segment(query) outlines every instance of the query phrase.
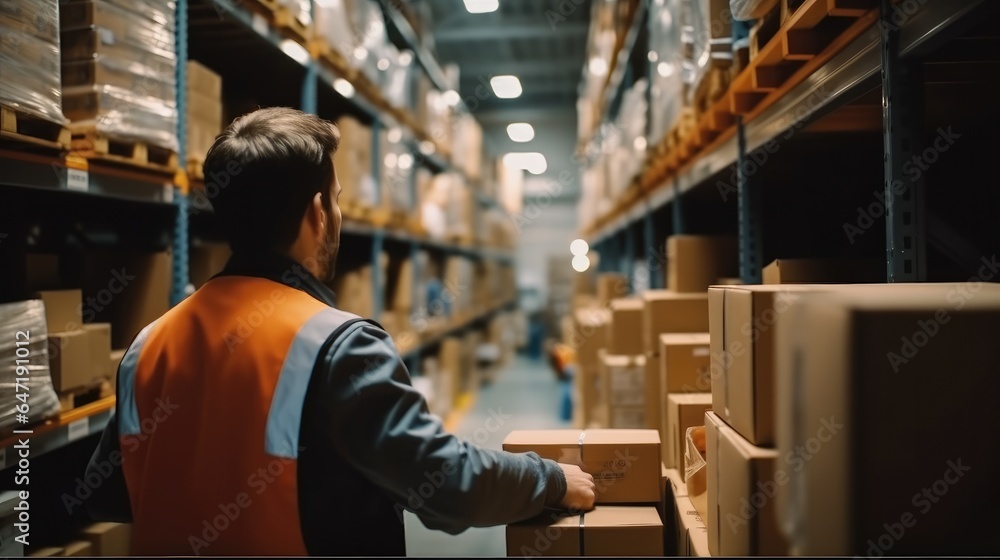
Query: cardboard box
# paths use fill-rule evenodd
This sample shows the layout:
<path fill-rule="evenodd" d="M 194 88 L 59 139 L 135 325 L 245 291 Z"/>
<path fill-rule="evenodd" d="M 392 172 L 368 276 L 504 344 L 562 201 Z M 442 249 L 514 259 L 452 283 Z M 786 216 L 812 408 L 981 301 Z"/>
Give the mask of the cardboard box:
<path fill-rule="evenodd" d="M 82 278 L 84 304 L 82 317 L 89 322 L 106 322 L 112 324 L 112 348 L 127 348 L 139 331 L 163 315 L 170 307 L 170 290 L 172 282 L 171 256 L 169 252 L 145 253 L 105 253 L 88 251 L 83 265 Z"/>
<path fill-rule="evenodd" d="M 753 446 L 722 420 L 719 416 L 709 412 L 705 418 L 708 449 L 708 541 L 712 556 L 757 556 L 788 555 L 788 546 L 785 537 L 780 533 L 775 512 L 775 497 L 779 487 L 785 486 L 789 480 L 787 472 L 778 469 L 778 451 Z"/>
<path fill-rule="evenodd" d="M 130 552 L 131 524 L 103 522 L 93 524 L 85 528 L 82 532 L 82 536 L 90 542 L 95 556 L 128 556 Z"/>
<path fill-rule="evenodd" d="M 577 464 L 585 471 L 594 476 L 597 487 L 597 504 L 640 503 L 656 504 L 660 497 L 661 460 L 659 435 L 653 430 L 601 430 L 550 430 L 512 431 L 503 441 L 503 450 L 516 453 L 533 451 L 543 458 L 570 464 Z"/>
<path fill-rule="evenodd" d="M 710 367 L 714 411 L 755 446 L 769 446 L 774 444 L 774 359 L 776 324 L 803 295 L 823 290 L 822 285 L 772 286 L 744 286 L 712 287 L 709 291 L 710 341 L 712 361 Z"/>
<path fill-rule="evenodd" d="M 610 321 L 610 312 L 605 309 L 591 308 L 577 309 L 573 314 L 574 322 L 574 338 L 571 346 L 576 348 L 578 363 L 584 366 L 599 369 L 600 365 L 599 351 L 607 345 L 607 328 Z"/>
<path fill-rule="evenodd" d="M 600 383 L 601 379 L 600 368 L 578 364 L 574 381 L 579 399 L 573 409 L 581 409 L 581 416 L 584 427 L 604 427 L 591 425 L 596 420 L 595 411 L 602 402 L 602 393 L 600 389 Z"/>
<path fill-rule="evenodd" d="M 703 425 L 705 411 L 712 409 L 712 395 L 708 393 L 690 393 L 686 394 L 669 394 L 666 406 L 667 415 L 666 423 L 662 437 L 666 449 L 665 454 L 665 464 L 670 468 L 678 468 L 681 472 L 682 481 L 684 480 L 683 463 L 686 430 L 690 427 Z"/>
<path fill-rule="evenodd" d="M 29 554 L 29 556 L 34 557 L 56 557 L 65 556 L 64 552 L 65 552 L 64 548 L 60 547 L 44 547 L 36 550 Z"/>
<path fill-rule="evenodd" d="M 673 235 L 667 239 L 667 285 L 670 290 L 677 292 L 703 292 L 719 278 L 737 276 L 739 271 L 737 238 L 732 236 Z"/>
<path fill-rule="evenodd" d="M 665 402 L 668 394 L 677 393 L 711 392 L 711 376 L 710 337 L 708 333 L 696 334 L 661 334 L 659 338 L 660 346 L 658 366 L 661 399 Z"/>
<path fill-rule="evenodd" d="M 461 389 L 461 384 L 463 344 L 461 339 L 454 337 L 447 337 L 442 341 L 439 351 L 439 374 L 442 384 L 437 390 L 452 407 L 457 400 Z"/>
<path fill-rule="evenodd" d="M 996 333 L 1000 331 L 1000 285 L 975 283 L 845 288 L 833 293 L 807 296 L 778 322 L 778 356 L 779 466 L 791 479 L 778 490 L 779 524 L 789 531 L 791 553 L 803 555 L 983 555 L 1000 550 L 995 511 L 998 489 L 995 475 L 1000 469 L 995 430 L 995 400 L 1000 391 L 1000 359 L 996 351 Z M 982 279 L 992 272 L 986 265 Z"/>
<path fill-rule="evenodd" d="M 531 520 L 506 526 L 507 556 L 663 556 L 663 525 L 655 508 L 648 506 L 599 506 L 590 512 L 579 515 L 568 516 L 557 513 L 548 513 Z"/>
<path fill-rule="evenodd" d="M 45 306 L 46 324 L 49 334 L 78 330 L 83 322 L 82 313 L 82 295 L 81 290 L 57 290 L 53 291 L 39 291 L 36 296 L 42 300 Z"/>
<path fill-rule="evenodd" d="M 678 545 L 676 556 L 690 556 L 688 533 L 693 530 L 705 529 L 706 527 L 704 520 L 698 513 L 689 499 L 684 496 L 679 496 L 675 498 L 675 505 L 678 522 L 678 529 L 676 541 Z"/>
<path fill-rule="evenodd" d="M 612 428 L 656 428 L 649 426 L 651 420 L 647 418 L 647 406 L 653 406 L 648 403 L 656 393 L 658 379 L 649 376 L 644 356 L 612 356 L 602 352 L 602 366 L 600 372 L 600 389 L 606 396 L 609 418 L 608 426 Z"/>
<path fill-rule="evenodd" d="M 90 557 L 95 555 L 92 544 L 87 541 L 73 541 L 63 546 L 63 556 L 70 557 Z"/>
<path fill-rule="evenodd" d="M 220 75 L 198 62 L 193 60 L 188 60 L 187 65 L 187 82 L 189 92 L 197 92 L 212 98 L 221 99 L 222 93 L 222 80 Z"/>
<path fill-rule="evenodd" d="M 103 378 L 108 379 L 112 377 L 113 372 L 109 358 L 111 354 L 111 325 L 108 323 L 92 323 L 83 325 L 83 329 L 86 333 L 90 345 L 91 373 L 94 376 L 99 376 Z"/>
<path fill-rule="evenodd" d="M 843 259 L 776 259 L 762 269 L 762 280 L 765 285 L 785 284 L 860 283 L 876 283 L 884 281 L 886 277 L 885 260 Z"/>
<path fill-rule="evenodd" d="M 708 331 L 708 303 L 707 294 L 703 293 L 690 294 L 673 292 L 668 290 L 646 290 L 641 296 L 644 303 L 643 318 L 643 336 L 644 351 L 649 354 L 658 354 L 660 350 L 657 337 L 663 333 L 700 333 Z"/>
<path fill-rule="evenodd" d="M 91 356 L 91 337 L 88 331 L 80 329 L 75 331 L 49 334 L 49 343 L 48 348 L 50 372 L 54 390 L 58 392 L 64 392 L 98 383 L 103 377 L 93 369 L 94 362 Z"/>
<path fill-rule="evenodd" d="M 664 401 L 661 397 L 662 392 L 660 371 L 661 370 L 659 357 L 648 355 L 644 357 L 645 361 L 645 379 L 646 393 L 644 396 L 644 427 L 650 429 L 659 430 L 661 421 Z"/>
<path fill-rule="evenodd" d="M 629 294 L 629 286 L 627 278 L 623 275 L 615 273 L 602 273 L 597 278 L 597 298 L 599 307 L 608 307 L 612 300 L 622 298 Z"/>
<path fill-rule="evenodd" d="M 643 313 L 644 305 L 643 300 L 636 298 L 621 298 L 612 300 L 610 304 L 611 316 L 611 321 L 608 332 L 607 350 L 609 354 L 630 356 L 641 355 L 645 353 L 643 342 Z"/>

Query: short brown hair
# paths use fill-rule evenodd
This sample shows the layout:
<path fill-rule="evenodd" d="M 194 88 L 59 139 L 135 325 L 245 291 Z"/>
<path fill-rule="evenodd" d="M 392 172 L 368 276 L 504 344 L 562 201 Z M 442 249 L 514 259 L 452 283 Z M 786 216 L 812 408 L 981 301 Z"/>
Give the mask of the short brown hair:
<path fill-rule="evenodd" d="M 332 156 L 339 146 L 340 135 L 335 125 L 314 115 L 290 108 L 264 108 L 239 117 L 219 136 L 208 152 L 204 166 L 205 182 L 213 182 L 214 189 L 206 188 L 213 207 L 229 239 L 234 252 L 244 250 L 285 250 L 296 240 L 303 215 L 316 193 L 321 193 L 328 211 L 333 211 L 329 191 L 334 175 Z"/>

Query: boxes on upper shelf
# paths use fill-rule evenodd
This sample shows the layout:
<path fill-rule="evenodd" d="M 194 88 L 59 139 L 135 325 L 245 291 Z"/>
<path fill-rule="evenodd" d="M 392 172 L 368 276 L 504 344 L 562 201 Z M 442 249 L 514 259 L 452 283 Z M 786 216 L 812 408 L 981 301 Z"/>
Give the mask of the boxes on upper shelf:
<path fill-rule="evenodd" d="M 644 302 L 637 298 L 621 298 L 610 301 L 611 319 L 608 331 L 607 352 L 612 355 L 621 356 L 635 356 L 644 354 L 642 331 Z"/>
<path fill-rule="evenodd" d="M 873 259 L 776 259 L 762 269 L 763 284 L 806 284 L 829 283 L 877 283 L 885 280 L 885 262 Z"/>
<path fill-rule="evenodd" d="M 685 480 L 684 469 L 684 454 L 687 428 L 704 425 L 704 413 L 712 408 L 712 396 L 708 393 L 690 393 L 688 394 L 672 394 L 668 396 L 666 407 L 666 422 L 662 433 L 664 442 L 665 452 L 664 462 L 668 468 L 676 468 L 680 470 L 682 480 Z"/>
<path fill-rule="evenodd" d="M 707 332 L 695 334 L 663 334 L 659 335 L 660 347 L 660 357 L 657 363 L 661 384 L 660 391 L 664 402 L 668 393 L 694 393 L 711 391 L 711 371 L 710 336 Z"/>
<path fill-rule="evenodd" d="M 600 377 L 601 390 L 607 395 L 609 428 L 656 428 L 650 425 L 654 419 L 647 417 L 646 409 L 648 402 L 654 398 L 658 379 L 647 376 L 644 356 L 618 356 L 602 353 Z"/>
<path fill-rule="evenodd" d="M 607 429 L 589 430 L 523 430 L 513 431 L 504 439 L 503 450 L 516 453 L 533 451 L 542 457 L 559 462 L 579 465 L 583 470 L 594 476 L 598 504 L 630 503 L 656 504 L 660 498 L 661 465 L 659 436 L 655 430 Z"/>
<path fill-rule="evenodd" d="M 667 238 L 667 285 L 670 290 L 677 292 L 703 292 L 720 277 L 730 277 L 738 275 L 738 249 L 736 236 L 707 235 L 674 235 Z"/>
<path fill-rule="evenodd" d="M 645 353 L 658 355 L 660 350 L 658 336 L 663 333 L 702 333 L 708 331 L 708 301 L 706 293 L 680 293 L 667 290 L 648 290 L 640 294 L 645 305 L 643 312 L 643 331 L 642 336 Z"/>
<path fill-rule="evenodd" d="M 625 297 L 629 292 L 629 286 L 627 278 L 621 274 L 613 273 L 602 273 L 597 278 L 597 295 L 598 305 L 602 307 L 608 307 L 612 300 Z"/>

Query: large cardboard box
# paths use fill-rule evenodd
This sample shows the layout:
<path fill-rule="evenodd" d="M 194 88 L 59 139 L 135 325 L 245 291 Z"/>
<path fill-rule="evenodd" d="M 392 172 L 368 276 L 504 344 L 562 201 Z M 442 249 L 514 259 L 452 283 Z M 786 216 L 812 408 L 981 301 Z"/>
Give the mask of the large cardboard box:
<path fill-rule="evenodd" d="M 663 525 L 655 508 L 648 506 L 598 506 L 592 511 L 578 515 L 567 515 L 556 512 L 544 514 L 534 519 L 506 526 L 507 556 L 663 556 Z"/>
<path fill-rule="evenodd" d="M 802 295 L 824 290 L 823 286 L 811 285 L 781 286 L 746 285 L 742 286 L 712 287 L 709 291 L 711 365 L 710 371 L 714 411 L 755 446 L 771 446 L 774 442 L 774 360 L 776 324 L 779 318 L 788 312 Z"/>
<path fill-rule="evenodd" d="M 731 236 L 673 235 L 667 239 L 667 285 L 670 290 L 677 292 L 703 292 L 720 277 L 730 277 L 739 275 L 737 237 Z"/>
<path fill-rule="evenodd" d="M 111 354 L 111 325 L 108 323 L 93 323 L 83 325 L 83 329 L 89 342 L 90 346 L 89 352 L 91 361 L 90 371 L 92 376 L 97 376 L 108 379 L 112 377 L 113 372 L 109 358 Z"/>
<path fill-rule="evenodd" d="M 631 356 L 644 354 L 643 335 L 643 314 L 644 304 L 643 300 L 636 298 L 613 299 L 610 304 L 611 316 L 611 321 L 608 332 L 607 350 L 609 354 Z"/>
<path fill-rule="evenodd" d="M 87 255 L 83 272 L 83 319 L 89 322 L 107 322 L 112 324 L 112 348 L 127 348 L 139 331 L 163 315 L 170 308 L 170 291 L 172 280 L 171 256 L 169 252 L 145 253 L 93 253 Z"/>
<path fill-rule="evenodd" d="M 128 556 L 130 552 L 131 524 L 101 522 L 89 526 L 83 530 L 82 536 L 90 542 L 95 556 Z"/>
<path fill-rule="evenodd" d="M 517 453 L 533 451 L 542 457 L 559 462 L 578 465 L 595 478 L 598 504 L 631 503 L 642 503 L 655 504 L 660 498 L 661 463 L 659 434 L 653 430 L 624 430 L 599 429 L 595 430 L 546 430 L 512 431 L 503 442 L 503 450 Z"/>
<path fill-rule="evenodd" d="M 188 89 L 192 92 L 197 92 L 217 99 L 221 98 L 222 92 L 222 80 L 220 75 L 198 62 L 193 60 L 188 60 L 187 65 L 187 71 Z"/>
<path fill-rule="evenodd" d="M 687 428 L 703 425 L 705 411 L 712 409 L 712 395 L 708 393 L 689 393 L 687 394 L 669 394 L 666 406 L 667 416 L 663 439 L 665 448 L 665 462 L 668 468 L 675 468 L 680 469 L 682 480 L 684 480 L 683 462 L 684 458 L 685 439 Z"/>
<path fill-rule="evenodd" d="M 777 259 L 762 269 L 762 283 L 767 285 L 782 284 L 865 283 L 877 283 L 886 280 L 885 260 L 847 259 Z"/>
<path fill-rule="evenodd" d="M 994 410 L 1000 387 L 1000 357 L 996 350 L 996 333 L 1000 331 L 1000 286 L 973 282 L 959 284 L 845 288 L 833 293 L 807 296 L 778 322 L 778 364 L 779 458 L 790 479 L 778 492 L 779 523 L 790 537 L 791 553 L 803 555 L 982 555 L 1000 551 L 1000 534 L 996 530 L 995 504 L 1000 497 L 996 476 L 1000 469 Z M 981 278 L 996 274 L 987 268 Z"/>
<path fill-rule="evenodd" d="M 607 397 L 606 401 L 609 411 L 609 428 L 647 428 L 646 412 L 647 394 L 651 399 L 656 393 L 651 393 L 653 383 L 659 380 L 651 380 L 648 375 L 644 356 L 620 356 L 611 355 L 601 352 L 600 388 Z"/>
<path fill-rule="evenodd" d="M 91 385 L 100 381 L 103 377 L 100 372 L 95 372 L 93 368 L 94 361 L 91 356 L 91 333 L 83 329 L 79 329 L 74 331 L 49 334 L 49 344 L 48 349 L 50 373 L 54 389 L 58 392 L 64 392 Z"/>
<path fill-rule="evenodd" d="M 709 322 L 707 293 L 679 293 L 667 290 L 647 290 L 642 293 L 642 299 L 645 305 L 643 312 L 643 335 L 644 352 L 651 354 L 658 354 L 660 350 L 658 336 L 663 333 L 700 333 L 708 331 Z"/>
<path fill-rule="evenodd" d="M 597 294 L 598 304 L 601 308 L 609 306 L 612 300 L 622 298 L 629 294 L 629 286 L 627 278 L 623 275 L 615 273 L 602 273 L 597 278 Z"/>
<path fill-rule="evenodd" d="M 584 366 L 598 369 L 600 365 L 599 351 L 607 346 L 607 330 L 610 319 L 610 313 L 607 309 L 591 308 L 583 308 L 574 311 L 574 333 L 572 346 L 576 349 L 578 363 Z"/>
<path fill-rule="evenodd" d="M 753 446 L 715 414 L 708 412 L 705 417 L 708 460 L 708 542 L 712 556 L 767 556 L 788 554 L 787 541 L 779 530 L 775 510 L 775 498 L 780 487 L 787 485 L 789 478 L 787 471 L 779 467 L 779 453 L 775 450 Z"/>
<path fill-rule="evenodd" d="M 43 302 L 45 307 L 46 325 L 49 333 L 58 333 L 79 330 L 83 322 L 82 315 L 82 290 L 56 290 L 52 291 L 41 291 L 36 294 Z"/>
<path fill-rule="evenodd" d="M 84 541 L 75 541 L 68 543 L 63 546 L 63 556 L 70 557 L 90 557 L 95 555 L 93 547 L 89 541 Z"/>
<path fill-rule="evenodd" d="M 661 334 L 659 338 L 660 346 L 658 368 L 661 387 L 661 398 L 665 403 L 667 394 L 678 393 L 711 392 L 710 357 L 710 337 L 708 333 L 697 334 Z"/>
<path fill-rule="evenodd" d="M 690 531 L 704 530 L 706 526 L 704 519 L 701 517 L 688 497 L 684 496 L 678 496 L 675 500 L 675 505 L 678 522 L 678 531 L 676 541 L 678 545 L 676 556 L 691 556 L 689 540 L 688 535 Z"/>

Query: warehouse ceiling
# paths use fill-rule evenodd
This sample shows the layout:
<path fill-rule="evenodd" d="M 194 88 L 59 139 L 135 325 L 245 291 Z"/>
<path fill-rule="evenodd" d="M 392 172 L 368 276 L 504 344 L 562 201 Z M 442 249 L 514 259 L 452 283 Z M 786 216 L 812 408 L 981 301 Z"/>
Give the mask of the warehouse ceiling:
<path fill-rule="evenodd" d="M 436 55 L 443 64 L 453 63 L 459 66 L 460 81 L 459 92 L 484 127 L 487 137 L 487 150 L 496 155 L 510 151 L 539 151 L 547 156 L 550 171 L 558 171 L 568 166 L 576 136 L 576 112 L 577 90 L 585 57 L 591 3 L 578 0 L 499 0 L 499 9 L 490 13 L 469 14 L 462 0 L 421 0 L 431 12 Z M 517 99 L 502 99 L 495 96 L 489 86 L 490 76 L 512 74 L 519 78 L 523 91 Z M 512 122 L 527 122 L 535 126 L 535 141 L 519 144 L 509 140 L 505 126 Z"/>

